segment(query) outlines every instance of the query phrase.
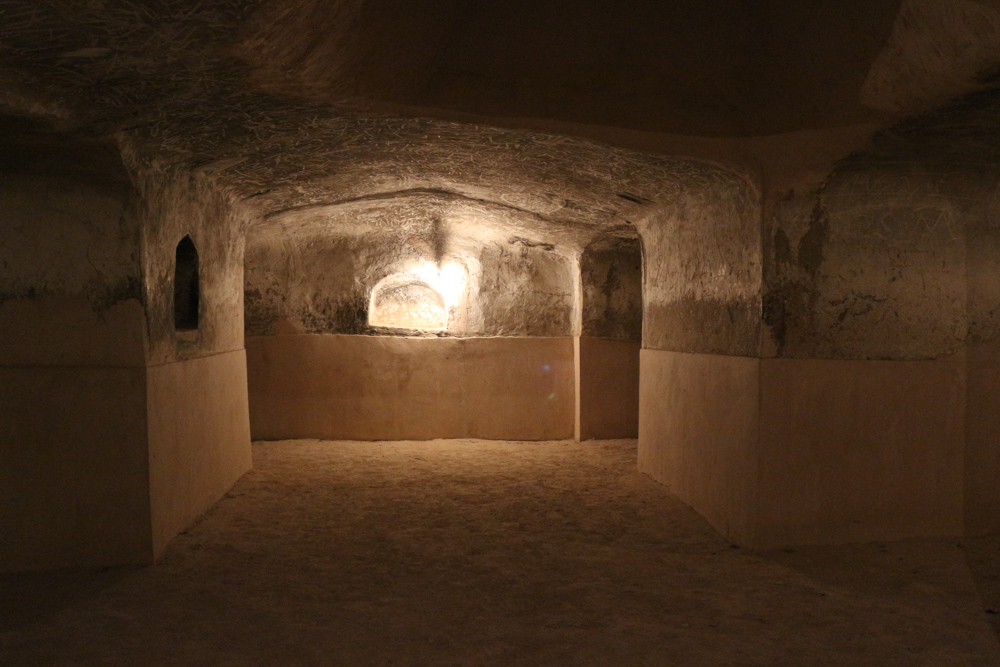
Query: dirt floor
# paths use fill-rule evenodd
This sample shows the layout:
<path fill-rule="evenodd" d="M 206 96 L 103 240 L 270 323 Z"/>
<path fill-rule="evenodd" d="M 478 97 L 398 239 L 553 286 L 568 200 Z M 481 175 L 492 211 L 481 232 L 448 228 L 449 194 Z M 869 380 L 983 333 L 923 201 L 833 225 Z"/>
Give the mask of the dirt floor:
<path fill-rule="evenodd" d="M 660 486 L 635 472 L 636 441 L 514 443 L 464 440 L 378 443 L 295 441 L 254 444 L 255 469 L 195 526 L 177 538 L 157 566 L 0 576 L 0 665 L 603 665 L 878 665 L 1000 665 L 995 621 L 1000 610 L 1000 539 L 940 540 L 809 548 L 754 554 L 732 546 Z"/>

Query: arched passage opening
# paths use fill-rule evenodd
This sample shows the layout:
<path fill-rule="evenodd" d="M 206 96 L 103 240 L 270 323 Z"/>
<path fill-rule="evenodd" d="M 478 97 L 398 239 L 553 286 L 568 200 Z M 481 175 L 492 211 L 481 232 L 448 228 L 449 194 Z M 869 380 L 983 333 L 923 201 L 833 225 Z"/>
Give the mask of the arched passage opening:
<path fill-rule="evenodd" d="M 575 341 L 577 390 L 575 437 L 579 440 L 638 437 L 639 359 L 642 337 L 643 308 L 642 301 L 642 254 L 640 238 L 602 235 L 590 242 L 582 252 L 580 260 L 581 321 L 580 334 Z"/>

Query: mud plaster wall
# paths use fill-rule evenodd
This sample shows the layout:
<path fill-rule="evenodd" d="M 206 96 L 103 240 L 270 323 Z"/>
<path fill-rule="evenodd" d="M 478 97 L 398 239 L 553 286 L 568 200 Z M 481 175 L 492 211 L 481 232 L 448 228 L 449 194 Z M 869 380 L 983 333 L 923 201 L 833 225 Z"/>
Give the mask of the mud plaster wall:
<path fill-rule="evenodd" d="M 596 240 L 585 248 L 580 261 L 582 296 L 582 335 L 628 341 L 640 342 L 642 337 L 642 254 L 639 239 L 610 238 Z"/>
<path fill-rule="evenodd" d="M 402 332 L 369 327 L 368 311 L 372 288 L 385 277 L 426 265 L 438 266 L 432 244 L 421 234 L 393 235 L 280 235 L 270 231 L 267 235 L 249 237 L 246 259 L 246 336 L 294 333 L 325 334 L 398 334 Z M 449 313 L 448 336 L 559 336 L 572 334 L 575 264 L 570 258 L 553 250 L 549 244 L 536 245 L 513 236 L 482 241 L 472 238 L 454 239 L 448 252 L 441 255 L 442 261 L 460 266 L 465 285 Z"/>
<path fill-rule="evenodd" d="M 746 356 L 757 355 L 760 315 L 761 255 L 760 232 L 760 196 L 752 184 L 728 172 L 705 166 L 691 171 L 670 190 L 662 195 L 654 208 L 644 218 L 636 220 L 644 251 L 643 320 L 643 348 L 650 349 Z"/>

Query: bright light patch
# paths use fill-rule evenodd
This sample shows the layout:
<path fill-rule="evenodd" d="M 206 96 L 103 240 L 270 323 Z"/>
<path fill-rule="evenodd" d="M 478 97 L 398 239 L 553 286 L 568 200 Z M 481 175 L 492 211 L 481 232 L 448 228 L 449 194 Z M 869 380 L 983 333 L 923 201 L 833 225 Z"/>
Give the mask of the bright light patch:
<path fill-rule="evenodd" d="M 460 300 L 465 288 L 466 276 L 463 267 L 455 263 L 447 262 L 439 269 L 436 265 L 430 262 L 424 262 L 413 272 L 443 296 L 448 307 L 457 304 Z"/>
<path fill-rule="evenodd" d="M 427 330 L 442 330 L 447 328 L 448 312 L 444 296 L 422 277 L 412 274 L 395 274 L 387 277 L 378 283 L 373 290 L 369 310 L 369 325 L 380 326 L 404 329 Z"/>
<path fill-rule="evenodd" d="M 447 330 L 449 309 L 462 301 L 466 283 L 466 269 L 460 264 L 449 262 L 439 267 L 430 262 L 424 262 L 404 272 L 390 275 L 380 281 L 373 290 L 369 310 L 369 325 L 404 329 L 427 330 Z"/>

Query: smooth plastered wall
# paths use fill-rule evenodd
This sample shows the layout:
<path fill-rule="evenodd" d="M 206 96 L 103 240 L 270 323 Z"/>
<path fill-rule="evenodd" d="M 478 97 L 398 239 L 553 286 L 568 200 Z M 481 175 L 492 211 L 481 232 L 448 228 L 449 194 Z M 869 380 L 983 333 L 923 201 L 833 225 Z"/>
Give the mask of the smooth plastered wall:
<path fill-rule="evenodd" d="M 722 534 L 739 543 L 752 544 L 754 536 L 754 512 L 758 491 L 757 475 L 759 412 L 759 360 L 732 356 L 696 354 L 644 349 L 641 353 L 638 469 L 666 486 L 668 490 L 700 513 Z"/>
<path fill-rule="evenodd" d="M 636 342 L 582 336 L 575 339 L 577 362 L 577 390 L 578 394 L 576 439 L 580 440 L 599 439 L 634 438 L 638 437 L 639 421 L 639 371 L 640 343 Z"/>
<path fill-rule="evenodd" d="M 149 562 L 152 557 L 148 487 L 149 480 L 145 446 L 146 430 L 145 369 L 141 367 L 0 366 L 0 571 L 10 571 Z"/>
<path fill-rule="evenodd" d="M 154 555 L 158 556 L 170 540 L 210 507 L 252 466 L 248 412 L 245 351 L 240 350 L 179 362 L 149 366 L 146 390 L 148 398 L 149 488 Z"/>
<path fill-rule="evenodd" d="M 760 428 L 756 546 L 764 548 L 786 545 L 860 542 L 922 536 L 955 536 L 963 533 L 964 419 L 965 397 L 964 358 L 931 361 L 762 360 L 760 375 Z"/>
<path fill-rule="evenodd" d="M 318 438 L 372 440 L 459 438 L 538 440 L 574 437 L 573 338 L 420 338 L 326 335 L 279 335 L 247 338 L 247 355 L 251 432 L 254 439 Z"/>
<path fill-rule="evenodd" d="M 929 361 L 774 360 L 642 350 L 639 467 L 704 516 L 719 531 L 736 542 L 763 550 L 796 544 L 830 544 L 927 536 L 963 535 L 963 511 L 972 506 L 980 518 L 997 500 L 991 488 L 981 482 L 962 506 L 965 474 L 965 358 Z M 987 447 L 980 447 L 980 460 L 995 458 Z"/>
<path fill-rule="evenodd" d="M 965 415 L 966 447 L 964 461 L 964 496 L 965 530 L 968 535 L 982 535 L 1000 532 L 1000 469 L 1000 360 L 1000 344 L 994 342 L 969 345 L 966 353 L 967 375 Z"/>

